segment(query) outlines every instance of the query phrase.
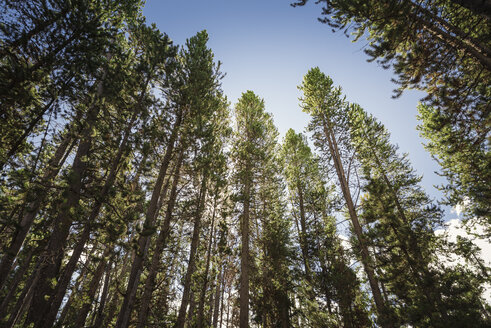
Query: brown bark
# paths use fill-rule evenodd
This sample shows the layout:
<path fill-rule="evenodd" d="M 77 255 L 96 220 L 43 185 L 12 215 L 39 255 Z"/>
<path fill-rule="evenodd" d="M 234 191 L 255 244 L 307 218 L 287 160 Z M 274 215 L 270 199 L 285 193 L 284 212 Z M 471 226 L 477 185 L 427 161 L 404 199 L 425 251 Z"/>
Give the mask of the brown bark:
<path fill-rule="evenodd" d="M 116 287 L 113 292 L 107 307 L 107 312 L 103 312 L 101 320 L 102 324 L 98 327 L 109 327 L 110 323 L 113 319 L 120 302 L 120 296 L 119 285 L 118 281 L 122 278 L 124 278 L 131 269 L 130 264 L 133 260 L 128 261 L 129 255 L 131 253 L 127 253 L 124 258 L 123 262 L 123 266 L 118 276 L 114 279 Z"/>
<path fill-rule="evenodd" d="M 217 203 L 217 196 L 215 193 L 211 223 L 210 224 L 210 236 L 208 246 L 206 262 L 205 266 L 204 281 L 200 293 L 198 309 L 197 318 L 197 328 L 202 328 L 204 323 L 204 307 L 206 292 L 208 285 L 208 279 L 209 271 L 211 256 L 213 242 L 214 236 L 215 220 L 215 216 Z"/>
<path fill-rule="evenodd" d="M 303 191 L 299 181 L 297 184 L 297 190 L 299 198 L 300 225 L 299 237 L 299 241 L 301 248 L 305 269 L 306 278 L 309 284 L 312 282 L 311 277 L 311 272 L 309 262 L 309 257 L 307 249 L 307 244 L 305 239 L 307 235 L 306 226 L 306 221 L 305 208 L 303 196 Z"/>
<path fill-rule="evenodd" d="M 5 252 L 0 265 L 0 290 L 4 286 L 7 277 L 10 271 L 13 262 L 21 248 L 38 212 L 48 195 L 48 190 L 37 187 L 30 194 L 34 199 L 27 204 L 22 218 L 16 228 L 9 246 Z M 58 173 L 66 158 L 65 154 L 69 148 L 72 138 L 69 132 L 64 137 L 50 161 L 46 170 L 39 182 L 40 186 L 48 186 Z"/>
<path fill-rule="evenodd" d="M 4 311 L 7 312 L 5 309 L 7 309 L 9 304 L 12 297 L 15 293 L 19 284 L 27 271 L 31 263 L 32 258 L 34 254 L 34 248 L 32 247 L 28 250 L 28 254 L 24 260 L 20 267 L 16 272 L 13 281 L 9 285 L 9 290 L 7 294 L 2 300 L 0 307 L 0 309 L 4 309 Z"/>
<path fill-rule="evenodd" d="M 51 281 L 57 277 L 60 269 L 64 253 L 64 247 L 69 234 L 72 223 L 75 219 L 72 212 L 78 205 L 82 189 L 82 181 L 84 177 L 87 166 L 86 159 L 92 144 L 92 128 L 96 121 L 100 108 L 97 104 L 93 104 L 89 110 L 87 117 L 87 123 L 82 134 L 82 137 L 72 166 L 70 183 L 66 191 L 66 201 L 60 207 L 59 213 L 55 219 L 54 228 L 45 251 L 39 260 L 42 264 L 41 271 L 41 276 L 38 283 L 28 315 L 28 323 L 34 322 L 36 328 L 45 327 L 46 314 L 49 310 L 50 302 L 45 298 L 54 292 L 51 285 Z M 102 82 L 98 86 L 97 96 L 101 97 L 103 91 Z"/>
<path fill-rule="evenodd" d="M 248 165 L 245 170 L 247 175 L 244 187 L 244 195 L 243 214 L 241 220 L 241 267 L 239 297 L 240 314 L 239 315 L 239 323 L 240 328 L 249 328 L 249 235 L 250 229 L 249 225 L 250 217 L 250 194 L 252 181 L 250 177 L 251 173 L 251 169 Z"/>
<path fill-rule="evenodd" d="M 112 247 L 107 247 L 103 254 L 102 258 L 99 262 L 92 278 L 89 284 L 88 289 L 86 296 L 86 301 L 82 305 L 81 309 L 78 311 L 78 315 L 74 325 L 75 328 L 83 328 L 88 314 L 91 308 L 94 298 L 107 265 L 108 264 L 105 259 L 110 253 L 112 251 Z"/>
<path fill-rule="evenodd" d="M 325 118 L 323 118 L 323 125 L 325 137 L 327 138 L 329 150 L 333 159 L 338 178 L 353 226 L 354 231 L 359 243 L 361 252 L 361 258 L 364 269 L 366 273 L 375 303 L 376 309 L 381 322 L 380 323 L 383 328 L 388 328 L 392 327 L 388 315 L 385 303 L 382 297 L 378 283 L 372 265 L 372 260 L 367 247 L 364 237 L 352 199 L 351 194 L 345 174 L 334 135 Z"/>
<path fill-rule="evenodd" d="M 488 58 L 490 57 L 491 51 L 488 46 L 476 40 L 469 35 L 453 24 L 437 15 L 433 14 L 430 10 L 411 0 L 408 0 L 410 5 L 416 12 L 420 12 L 430 21 L 426 21 L 416 15 L 413 16 L 425 26 L 433 25 L 435 30 L 436 29 L 449 32 L 445 35 L 449 38 L 456 40 L 460 40 L 463 46 L 464 45 Z M 439 29 L 435 24 L 438 23 L 444 30 Z M 451 35 L 455 33 L 455 36 Z"/>
<path fill-rule="evenodd" d="M 86 243 L 89 239 L 93 223 L 95 223 L 103 204 L 106 200 L 110 189 L 115 182 L 121 160 L 126 150 L 131 130 L 137 115 L 133 115 L 132 119 L 125 129 L 124 134 L 112 163 L 106 180 L 99 195 L 95 199 L 95 203 L 87 221 L 85 224 L 84 229 L 78 242 L 74 249 L 71 257 L 64 269 L 60 279 L 58 281 L 53 297 L 50 298 L 50 309 L 46 316 L 45 322 L 45 327 L 51 327 L 56 319 L 56 315 L 63 300 L 66 290 Z"/>
<path fill-rule="evenodd" d="M 487 70 L 491 70 L 491 58 L 489 55 L 489 49 L 483 45 L 479 45 L 474 41 L 468 37 L 458 38 L 446 31 L 440 28 L 434 24 L 425 20 L 421 17 L 414 13 L 409 13 L 410 16 L 417 21 L 422 24 L 423 28 L 436 38 L 438 39 L 451 48 L 464 50 L 482 64 Z M 436 16 L 432 15 L 432 19 L 437 19 Z M 412 2 L 411 5 L 418 10 Z M 451 29 L 451 26 L 447 25 L 447 28 Z M 445 24 L 442 19 L 440 23 Z M 456 33 L 455 28 L 452 32 Z"/>
<path fill-rule="evenodd" d="M 96 327 L 102 327 L 103 319 L 103 315 L 108 294 L 109 290 L 109 285 L 111 281 L 111 272 L 112 262 L 109 262 L 107 266 L 106 265 L 106 270 L 103 289 L 99 306 L 94 316 L 95 320 L 94 324 L 91 326 Z"/>
<path fill-rule="evenodd" d="M 200 189 L 198 197 L 198 202 L 195 217 L 189 257 L 188 265 L 184 280 L 184 288 L 180 307 L 177 320 L 174 328 L 184 328 L 187 309 L 191 299 L 191 279 L 195 269 L 196 255 L 198 248 L 201 225 L 202 214 L 205 202 L 207 190 L 207 175 L 206 171 L 203 175 Z"/>
<path fill-rule="evenodd" d="M 74 285 L 71 289 L 70 295 L 61 313 L 56 322 L 55 327 L 61 327 L 64 322 L 67 315 L 71 308 L 71 306 L 79 290 L 81 285 L 86 279 L 86 274 L 88 270 L 90 260 L 92 255 L 95 250 L 95 247 L 93 247 L 87 255 L 85 262 L 83 263 L 81 271 Z"/>
<path fill-rule="evenodd" d="M 218 326 L 219 314 L 221 309 L 220 305 L 221 303 L 223 307 L 223 300 L 221 296 L 223 294 L 222 289 L 223 282 L 224 276 L 223 269 L 223 265 L 222 261 L 220 261 L 216 284 L 216 288 L 214 300 L 213 316 L 212 321 L 212 326 L 213 328 L 217 328 Z"/>
<path fill-rule="evenodd" d="M 174 169 L 173 177 L 173 181 L 168 202 L 164 220 L 158 235 L 150 266 L 149 272 L 145 282 L 144 291 L 141 300 L 141 304 L 138 319 L 137 328 L 144 328 L 146 325 L 149 313 L 151 300 L 155 285 L 155 279 L 157 275 L 162 253 L 167 243 L 170 232 L 170 226 L 178 192 L 177 188 L 180 176 L 180 170 L 184 155 L 184 149 L 181 149 L 180 154 Z"/>
<path fill-rule="evenodd" d="M 5 327 L 8 328 L 13 328 L 31 303 L 33 295 L 35 291 L 35 287 L 40 277 L 40 273 L 39 270 L 35 270 L 34 274 L 31 276 L 17 302 L 15 308 L 11 311 L 9 320 Z"/>
<path fill-rule="evenodd" d="M 146 234 L 141 234 L 138 241 L 138 246 L 132 266 L 127 288 L 123 303 L 120 310 L 115 328 L 128 328 L 130 316 L 134 305 L 137 289 L 143 266 L 143 262 L 147 254 L 149 244 L 150 236 Z M 154 225 L 160 195 L 163 193 L 161 189 L 170 163 L 182 118 L 183 114 L 179 109 L 172 131 L 169 141 L 155 185 L 147 211 L 144 224 L 144 230 L 150 230 Z"/>

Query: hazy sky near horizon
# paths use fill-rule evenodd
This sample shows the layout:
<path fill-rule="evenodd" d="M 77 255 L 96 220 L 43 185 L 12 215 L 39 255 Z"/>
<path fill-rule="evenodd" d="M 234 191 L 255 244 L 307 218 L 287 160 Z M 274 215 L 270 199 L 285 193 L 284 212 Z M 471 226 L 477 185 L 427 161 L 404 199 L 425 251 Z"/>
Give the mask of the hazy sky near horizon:
<path fill-rule="evenodd" d="M 439 169 L 438 165 L 424 149 L 417 130 L 417 104 L 423 93 L 415 91 L 406 91 L 399 99 L 392 99 L 392 90 L 397 86 L 390 81 L 393 76 L 392 70 L 385 70 L 376 63 L 366 61 L 368 57 L 363 51 L 366 41 L 351 42 L 343 33 L 333 33 L 328 26 L 317 21 L 322 8 L 311 0 L 305 7 L 292 8 L 289 0 L 249 1 L 220 0 L 183 0 L 179 1 L 157 0 L 147 0 L 143 11 L 148 23 L 155 23 L 159 29 L 169 35 L 175 44 L 184 45 L 187 38 L 206 28 L 210 38 L 209 45 L 213 51 L 216 59 L 222 61 L 222 70 L 226 75 L 222 82 L 223 89 L 233 106 L 244 91 L 251 90 L 264 99 L 267 111 L 273 114 L 275 124 L 279 130 L 281 140 L 289 127 L 298 132 L 304 132 L 310 117 L 301 111 L 298 99 L 301 95 L 297 88 L 306 72 L 311 68 L 317 66 L 334 80 L 334 84 L 342 87 L 348 101 L 357 103 L 380 120 L 390 132 L 392 142 L 398 144 L 401 152 L 407 152 L 412 163 L 418 173 L 423 175 L 423 186 L 433 198 L 440 199 L 443 195 L 433 187 L 445 181 L 434 172 Z M 445 207 L 447 219 L 454 218 L 455 214 Z"/>

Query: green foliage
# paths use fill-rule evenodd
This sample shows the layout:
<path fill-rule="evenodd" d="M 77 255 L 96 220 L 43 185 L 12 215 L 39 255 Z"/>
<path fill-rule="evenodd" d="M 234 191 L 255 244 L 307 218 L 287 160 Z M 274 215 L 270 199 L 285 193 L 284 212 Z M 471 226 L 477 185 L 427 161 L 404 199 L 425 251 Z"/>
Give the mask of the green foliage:
<path fill-rule="evenodd" d="M 399 97 L 405 89 L 419 89 L 427 94 L 420 106 L 421 134 L 428 139 L 427 148 L 442 167 L 441 174 L 447 178 L 448 184 L 442 188 L 447 193 L 447 202 L 453 206 L 471 202 L 464 207 L 469 216 L 478 216 L 485 225 L 489 219 L 490 175 L 489 135 L 490 131 L 489 98 L 491 94 L 491 62 L 489 13 L 483 5 L 476 5 L 471 2 L 442 0 L 434 1 L 381 1 L 343 0 L 329 1 L 324 0 L 316 2 L 323 5 L 320 21 L 327 24 L 337 31 L 343 31 L 348 37 L 352 36 L 354 40 L 368 38 L 368 45 L 365 49 L 370 61 L 376 61 L 386 68 L 392 67 L 397 77 L 393 81 L 399 85 L 394 96 Z M 309 1 L 303 0 L 293 5 L 304 5 Z"/>
<path fill-rule="evenodd" d="M 241 326 L 282 327 L 375 327 L 389 317 L 393 326 L 442 327 L 489 326 L 490 306 L 482 298 L 490 271 L 472 240 L 459 237 L 454 243 L 434 232 L 442 226 L 442 213 L 419 185 L 421 179 L 412 168 L 406 155 L 399 154 L 384 126 L 357 105 L 350 104 L 328 76 L 315 67 L 308 72 L 299 88 L 303 93 L 301 108 L 313 117 L 308 128 L 318 152 L 311 151 L 305 136 L 288 129 L 282 144 L 278 144 L 278 132 L 262 98 L 251 91 L 244 92 L 232 111 L 221 87 L 223 72 L 208 44 L 209 36 L 204 30 L 189 38 L 181 48 L 141 16 L 142 0 L 107 1 L 91 0 L 37 0 L 33 1 L 3 1 L 0 10 L 0 298 L 0 326 L 45 328 L 58 327 L 194 326 L 198 327 L 239 326 L 241 307 L 251 306 L 252 317 Z M 369 36 L 368 54 L 386 65 L 393 64 L 403 88 L 414 87 L 426 90 L 430 97 L 420 106 L 421 132 L 429 141 L 426 148 L 442 163 L 442 173 L 453 181 L 444 188 L 450 204 L 464 204 L 472 223 L 486 223 L 489 216 L 489 163 L 484 99 L 488 95 L 488 70 L 479 71 L 483 62 L 469 48 L 448 48 L 449 39 L 479 48 L 489 28 L 474 16 L 486 14 L 471 6 L 459 11 L 454 2 L 366 1 L 325 1 L 327 22 L 337 29 L 351 27 L 358 37 Z M 361 223 L 359 239 L 340 229 L 348 215 L 341 201 L 350 192 Z M 367 267 L 372 270 L 388 307 L 387 314 L 373 306 Z M 452 34 L 436 41 L 427 20 L 431 13 L 452 24 L 434 23 L 440 28 L 452 28 Z M 247 272 L 249 289 L 241 293 L 242 273 Z M 399 24 L 401 14 L 410 17 L 412 28 Z M 447 66 L 437 64 L 436 60 L 456 60 Z M 359 256 L 364 245 L 369 256 Z M 459 30 L 470 36 L 462 39 Z"/>

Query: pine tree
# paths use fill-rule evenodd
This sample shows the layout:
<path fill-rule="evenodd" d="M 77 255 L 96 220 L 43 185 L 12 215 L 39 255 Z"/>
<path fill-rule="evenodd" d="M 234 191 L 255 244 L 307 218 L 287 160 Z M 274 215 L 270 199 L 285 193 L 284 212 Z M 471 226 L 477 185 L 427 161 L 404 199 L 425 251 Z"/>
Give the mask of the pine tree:
<path fill-rule="evenodd" d="M 338 31 L 343 30 L 347 36 L 354 35 L 354 41 L 367 36 L 369 44 L 365 51 L 369 57 L 369 61 L 378 61 L 385 69 L 392 66 L 397 78 L 393 81 L 399 85 L 394 96 L 399 97 L 404 90 L 414 88 L 427 93 L 420 108 L 420 114 L 422 135 L 429 139 L 428 150 L 435 156 L 442 167 L 442 173 L 447 179 L 448 202 L 454 206 L 465 201 L 473 203 L 466 208 L 470 214 L 489 217 L 489 135 L 489 102 L 491 71 L 491 58 L 489 12 L 489 3 L 483 2 L 446 0 L 432 1 L 395 0 L 381 1 L 340 0 L 336 1 L 317 1 L 323 5 L 321 21 Z M 304 0 L 293 5 L 303 5 L 308 2 Z"/>
<path fill-rule="evenodd" d="M 351 152 L 349 143 L 346 119 L 343 113 L 343 108 L 347 106 L 339 87 L 335 88 L 331 79 L 322 73 L 319 68 L 312 68 L 304 77 L 303 83 L 299 88 L 304 94 L 301 105 L 303 110 L 311 115 L 312 119 L 308 128 L 313 131 L 316 144 L 331 158 L 334 165 L 345 202 L 360 249 L 362 263 L 370 285 L 380 323 L 384 327 L 392 326 L 386 303 L 383 298 L 374 270 L 373 259 L 369 251 L 366 237 L 362 229 L 351 193 L 349 182 L 349 171 L 345 169 L 351 167 L 342 162 L 348 160 Z"/>
<path fill-rule="evenodd" d="M 369 232 L 375 248 L 377 249 L 378 267 L 381 274 L 381 280 L 390 294 L 396 295 L 400 308 L 397 312 L 403 321 L 399 324 L 424 325 L 429 324 L 435 327 L 445 327 L 459 321 L 460 311 L 452 310 L 459 299 L 459 307 L 468 313 L 476 315 L 472 320 L 478 325 L 482 319 L 480 313 L 470 310 L 476 307 L 474 302 L 464 303 L 462 297 L 448 296 L 440 284 L 442 280 L 439 272 L 433 269 L 437 262 L 435 255 L 439 249 L 440 242 L 433 231 L 442 225 L 441 211 L 432 202 L 419 185 L 421 178 L 417 176 L 407 160 L 407 156 L 397 155 L 397 148 L 390 143 L 390 136 L 382 125 L 357 105 L 351 105 L 346 114 L 349 118 L 351 135 L 350 139 L 356 151 L 357 157 L 361 163 L 362 176 L 366 183 L 363 188 L 366 194 L 362 202 L 362 218 L 370 225 Z"/>

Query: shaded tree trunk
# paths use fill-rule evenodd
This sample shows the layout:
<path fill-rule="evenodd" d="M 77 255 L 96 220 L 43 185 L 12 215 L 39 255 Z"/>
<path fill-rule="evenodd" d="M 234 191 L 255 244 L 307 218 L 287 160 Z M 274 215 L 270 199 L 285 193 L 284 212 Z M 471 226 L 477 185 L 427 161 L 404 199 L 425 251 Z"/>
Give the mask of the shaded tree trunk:
<path fill-rule="evenodd" d="M 388 314 L 385 303 L 382 297 L 379 287 L 372 265 L 372 260 L 368 250 L 355 208 L 352 199 L 351 194 L 338 150 L 337 144 L 333 133 L 324 117 L 323 125 L 325 137 L 327 138 L 330 152 L 333 159 L 338 178 L 353 226 L 354 231 L 360 246 L 362 263 L 368 279 L 378 314 L 381 319 L 381 324 L 383 328 L 388 328 L 392 327 Z"/>
<path fill-rule="evenodd" d="M 127 328 L 129 324 L 129 319 L 134 305 L 137 289 L 142 271 L 143 263 L 148 251 L 150 237 L 147 233 L 154 225 L 160 195 L 165 194 L 161 189 L 170 163 L 182 118 L 183 113 L 179 109 L 172 131 L 166 151 L 159 172 L 147 211 L 144 224 L 144 234 L 140 235 L 138 242 L 138 246 L 132 266 L 125 296 L 120 310 L 115 328 Z"/>
<path fill-rule="evenodd" d="M 242 246 L 241 251 L 240 279 L 239 300 L 240 307 L 239 322 L 240 328 L 249 328 L 249 235 L 250 229 L 249 225 L 250 217 L 250 192 L 252 183 L 250 177 L 252 173 L 249 165 L 246 169 L 246 175 L 247 175 L 244 188 L 244 205 L 241 221 L 241 242 Z"/>
<path fill-rule="evenodd" d="M 54 229 L 51 235 L 44 254 L 40 256 L 41 270 L 41 274 L 28 315 L 28 323 L 34 322 L 36 328 L 45 327 L 47 317 L 44 315 L 49 311 L 50 301 L 45 296 L 51 296 L 54 292 L 52 288 L 51 281 L 57 277 L 61 266 L 64 253 L 64 247 L 69 234 L 72 223 L 76 218 L 73 215 L 73 210 L 77 208 L 83 186 L 82 181 L 85 176 L 87 165 L 87 159 L 92 143 L 92 129 L 95 124 L 100 108 L 99 104 L 93 104 L 89 110 L 87 117 L 87 123 L 82 134 L 82 137 L 75 157 L 70 175 L 70 182 L 66 192 L 66 200 L 61 206 L 58 214 L 54 222 Z M 103 91 L 102 83 L 99 83 L 97 94 L 99 99 Z"/>
<path fill-rule="evenodd" d="M 64 269 L 60 279 L 59 279 L 51 301 L 50 302 L 50 309 L 45 320 L 45 327 L 51 327 L 56 319 L 56 315 L 63 300 L 67 287 L 75 269 L 78 261 L 85 247 L 87 241 L 89 240 L 92 226 L 98 217 L 103 204 L 107 199 L 109 192 L 115 181 L 120 163 L 124 153 L 127 153 L 127 147 L 131 130 L 137 115 L 133 115 L 133 117 L 125 129 L 123 138 L 119 145 L 118 150 L 113 160 L 106 180 L 99 195 L 95 198 L 95 202 L 80 238 L 74 249 L 71 257 Z"/>
<path fill-rule="evenodd" d="M 210 264 L 211 254 L 214 236 L 215 216 L 216 211 L 217 201 L 216 202 L 218 196 L 215 196 L 213 208 L 212 217 L 210 225 L 211 226 L 210 231 L 210 236 L 208 245 L 207 256 L 206 260 L 204 278 L 203 285 L 200 292 L 199 303 L 198 307 L 197 320 L 197 327 L 202 328 L 204 323 L 204 306 L 208 281 L 209 270 Z"/>
<path fill-rule="evenodd" d="M 190 251 L 188 265 L 184 280 L 184 289 L 178 316 L 175 326 L 175 328 L 183 328 L 185 323 L 187 307 L 191 300 L 190 294 L 191 290 L 191 279 L 195 269 L 196 255 L 198 248 L 199 238 L 201 227 L 201 217 L 206 197 L 207 179 L 208 179 L 206 171 L 203 175 L 200 189 L 198 197 L 197 208 L 196 210 Z"/>
<path fill-rule="evenodd" d="M 17 256 L 31 227 L 38 212 L 48 195 L 48 190 L 40 188 L 35 190 L 33 190 L 27 200 L 29 201 L 22 217 L 14 232 L 9 246 L 5 251 L 0 264 L 0 290 L 3 287 L 11 268 L 13 262 Z M 70 145 L 72 141 L 72 135 L 68 132 L 64 137 L 49 163 L 45 173 L 39 182 L 40 186 L 48 186 L 57 175 L 66 158 L 65 154 L 71 150 Z"/>
<path fill-rule="evenodd" d="M 102 290 L 101 300 L 97 311 L 95 314 L 95 322 L 92 327 L 102 327 L 103 320 L 104 316 L 103 315 L 105 308 L 105 306 L 107 299 L 109 289 L 109 285 L 111 281 L 112 262 L 109 262 L 106 268 L 105 278 L 104 283 L 103 292 Z"/>
<path fill-rule="evenodd" d="M 162 253 L 167 243 L 170 232 L 170 225 L 175 204 L 178 192 L 177 188 L 180 177 L 180 170 L 184 155 L 184 149 L 181 149 L 173 174 L 173 181 L 169 199 L 164 220 L 156 242 L 155 250 L 154 250 L 148 275 L 145 282 L 144 291 L 141 300 L 141 304 L 138 319 L 137 328 L 144 328 L 146 325 L 149 313 L 150 305 L 153 292 L 155 285 L 155 279 L 157 275 Z"/>
<path fill-rule="evenodd" d="M 91 308 L 98 288 L 102 277 L 106 268 L 108 264 L 105 259 L 112 251 L 112 247 L 107 247 L 103 254 L 102 258 L 99 262 L 92 278 L 89 284 L 87 293 L 83 299 L 86 300 L 82 305 L 81 309 L 78 311 L 78 315 L 74 325 L 75 328 L 83 328 L 88 314 Z"/>

